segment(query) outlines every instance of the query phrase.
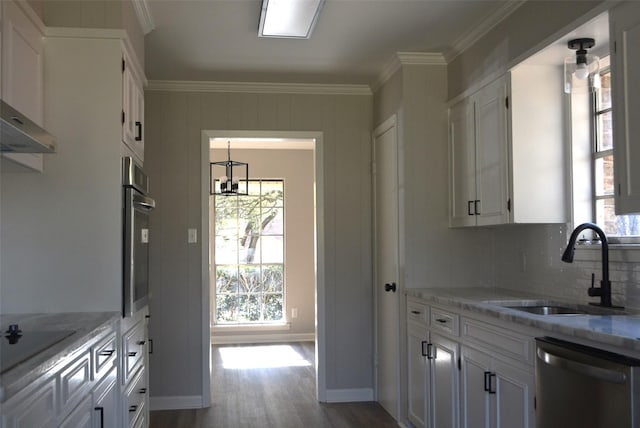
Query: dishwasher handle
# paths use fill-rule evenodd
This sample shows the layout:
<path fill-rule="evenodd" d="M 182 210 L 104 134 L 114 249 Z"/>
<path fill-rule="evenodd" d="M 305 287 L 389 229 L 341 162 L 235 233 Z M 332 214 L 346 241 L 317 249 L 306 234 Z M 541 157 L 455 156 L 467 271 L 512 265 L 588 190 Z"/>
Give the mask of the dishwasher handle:
<path fill-rule="evenodd" d="M 609 383 L 624 384 L 627 380 L 627 374 L 622 372 L 579 362 L 551 353 L 538 347 L 537 350 L 537 355 L 540 360 L 548 365 L 563 368 L 583 375 L 601 380 Z"/>

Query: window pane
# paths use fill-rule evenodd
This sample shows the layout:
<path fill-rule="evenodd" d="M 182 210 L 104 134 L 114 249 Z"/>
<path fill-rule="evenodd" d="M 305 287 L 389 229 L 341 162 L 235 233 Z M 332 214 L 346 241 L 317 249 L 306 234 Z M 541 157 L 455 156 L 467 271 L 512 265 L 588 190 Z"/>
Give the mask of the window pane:
<path fill-rule="evenodd" d="M 249 237 L 245 240 L 240 242 L 246 243 L 242 246 L 240 246 L 239 253 L 239 262 L 249 264 L 259 264 L 262 262 L 261 253 L 261 240 L 260 236 L 256 234 Z"/>
<path fill-rule="evenodd" d="M 262 184 L 262 193 L 263 197 L 262 206 L 265 207 L 276 207 L 274 206 L 282 207 L 284 203 L 283 194 L 283 181 L 263 181 Z"/>
<path fill-rule="evenodd" d="M 603 151 L 613 149 L 612 117 L 612 111 L 608 111 L 608 112 L 597 115 L 597 151 Z"/>
<path fill-rule="evenodd" d="M 258 293 L 262 291 L 262 287 L 260 271 L 260 266 L 252 265 L 241 265 L 239 268 L 239 280 L 240 292 L 249 294 L 254 293 Z"/>
<path fill-rule="evenodd" d="M 284 280 L 283 265 L 263 265 L 263 275 L 262 279 L 263 285 L 263 291 L 271 293 L 282 293 L 284 289 Z"/>
<path fill-rule="evenodd" d="M 222 264 L 234 264 L 238 263 L 238 253 L 237 236 L 215 236 L 215 262 L 217 265 Z"/>
<path fill-rule="evenodd" d="M 237 268 L 235 265 L 231 266 L 222 266 L 218 265 L 216 268 L 216 293 L 221 294 L 233 294 L 237 293 L 238 289 L 238 277 Z"/>
<path fill-rule="evenodd" d="M 599 91 L 597 91 L 597 110 L 603 110 L 611 107 L 611 76 L 610 72 L 606 72 L 601 74 L 601 87 Z"/>
<path fill-rule="evenodd" d="M 262 242 L 262 263 L 284 263 L 284 253 L 283 236 L 264 236 L 261 238 Z"/>
<path fill-rule="evenodd" d="M 260 190 L 261 186 L 259 180 L 249 180 L 248 189 L 248 194 L 251 196 L 259 196 L 260 194 Z"/>
<path fill-rule="evenodd" d="M 215 220 L 215 236 L 233 236 L 237 235 L 237 208 L 223 207 L 216 207 L 214 212 Z"/>
<path fill-rule="evenodd" d="M 596 200 L 596 223 L 601 226 L 607 235 L 614 236 L 640 236 L 640 215 L 627 215 L 615 216 L 615 203 L 613 198 L 606 198 L 608 199 Z"/>
<path fill-rule="evenodd" d="M 283 235 L 283 222 L 284 212 L 283 208 L 275 208 L 268 211 L 264 211 L 262 226 L 263 227 L 262 232 L 263 235 Z"/>
<path fill-rule="evenodd" d="M 614 189 L 613 155 L 595 159 L 595 188 L 596 196 L 613 195 Z"/>
<path fill-rule="evenodd" d="M 222 323 L 237 322 L 238 306 L 238 300 L 236 295 L 216 295 L 216 322 Z"/>
<path fill-rule="evenodd" d="M 278 321 L 283 319 L 283 299 L 282 294 L 267 294 L 263 296 L 264 302 L 264 321 Z"/>

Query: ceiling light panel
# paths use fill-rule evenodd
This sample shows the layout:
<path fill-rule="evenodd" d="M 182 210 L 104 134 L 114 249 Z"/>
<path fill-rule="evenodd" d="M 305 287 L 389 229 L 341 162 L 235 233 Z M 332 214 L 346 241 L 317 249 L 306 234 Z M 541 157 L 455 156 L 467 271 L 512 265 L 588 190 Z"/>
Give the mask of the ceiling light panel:
<path fill-rule="evenodd" d="M 310 37 L 325 0 L 263 0 L 258 35 L 262 37 L 287 38 L 301 38 L 305 39 Z"/>

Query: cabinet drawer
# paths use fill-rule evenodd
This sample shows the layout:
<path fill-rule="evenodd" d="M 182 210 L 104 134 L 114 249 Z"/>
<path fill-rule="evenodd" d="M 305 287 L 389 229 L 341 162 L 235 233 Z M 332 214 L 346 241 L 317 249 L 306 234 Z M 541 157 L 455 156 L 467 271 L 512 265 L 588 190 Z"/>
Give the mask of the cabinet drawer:
<path fill-rule="evenodd" d="M 128 384 L 130 382 L 131 378 L 142 365 L 144 361 L 145 341 L 145 331 L 144 322 L 138 322 L 128 331 L 122 336 L 123 346 L 123 380 L 124 384 Z"/>
<path fill-rule="evenodd" d="M 93 366 L 94 370 L 93 375 L 94 375 L 94 379 L 99 380 L 105 375 L 106 375 L 113 366 L 117 360 L 117 341 L 115 332 L 112 332 L 97 343 L 92 349 Z"/>
<path fill-rule="evenodd" d="M 408 300 L 407 305 L 407 319 L 410 321 L 416 322 L 421 324 L 428 325 L 429 319 L 429 307 L 425 304 L 412 300 Z"/>
<path fill-rule="evenodd" d="M 459 315 L 439 308 L 431 307 L 430 312 L 430 324 L 432 330 L 455 336 L 459 336 Z"/>
<path fill-rule="evenodd" d="M 91 371 L 91 353 L 87 350 L 80 355 L 77 359 L 60 371 L 60 393 L 62 409 L 62 414 L 66 413 L 77 401 L 87 395 L 92 386 Z"/>
<path fill-rule="evenodd" d="M 533 339 L 502 328 L 471 319 L 463 318 L 462 323 L 462 336 L 465 341 L 472 342 L 484 347 L 489 350 L 496 352 L 500 354 L 528 364 L 533 364 Z"/>
<path fill-rule="evenodd" d="M 130 386 L 126 389 L 125 410 L 128 414 L 129 427 L 135 426 L 137 420 L 144 416 L 145 412 L 146 398 L 147 392 L 145 378 L 146 380 L 146 374 L 144 369 L 141 369 L 137 374 Z"/>

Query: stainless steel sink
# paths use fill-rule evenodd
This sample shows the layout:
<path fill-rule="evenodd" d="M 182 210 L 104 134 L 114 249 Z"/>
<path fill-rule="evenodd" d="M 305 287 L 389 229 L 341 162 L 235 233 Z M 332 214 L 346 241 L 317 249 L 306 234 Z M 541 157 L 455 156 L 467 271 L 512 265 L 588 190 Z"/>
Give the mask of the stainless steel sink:
<path fill-rule="evenodd" d="M 540 305 L 538 306 L 505 306 L 506 308 L 518 310 L 534 314 L 541 315 L 584 315 L 588 314 L 588 312 L 577 309 L 567 307 L 563 306 L 547 305 Z"/>

